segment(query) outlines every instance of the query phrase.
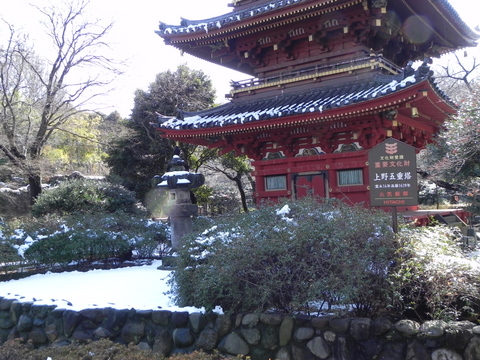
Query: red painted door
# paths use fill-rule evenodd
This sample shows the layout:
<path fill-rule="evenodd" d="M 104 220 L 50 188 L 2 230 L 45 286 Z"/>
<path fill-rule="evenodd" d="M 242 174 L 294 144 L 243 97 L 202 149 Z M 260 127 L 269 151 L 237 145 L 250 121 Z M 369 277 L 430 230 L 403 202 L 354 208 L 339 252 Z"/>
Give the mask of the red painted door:
<path fill-rule="evenodd" d="M 316 173 L 312 174 L 298 174 L 294 180 L 295 192 L 297 199 L 302 197 L 309 196 L 313 196 L 326 197 L 324 173 Z"/>

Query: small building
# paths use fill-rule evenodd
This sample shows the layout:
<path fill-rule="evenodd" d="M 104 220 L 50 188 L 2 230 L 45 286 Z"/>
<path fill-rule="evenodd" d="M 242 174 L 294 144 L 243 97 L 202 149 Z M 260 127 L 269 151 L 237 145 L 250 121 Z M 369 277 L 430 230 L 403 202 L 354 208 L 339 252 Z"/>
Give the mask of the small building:
<path fill-rule="evenodd" d="M 231 13 L 199 21 L 182 20 L 180 25 L 161 24 L 157 33 L 166 43 L 194 56 L 216 64 L 243 72 L 253 78 L 233 83 L 229 103 L 200 112 L 179 112 L 174 118 L 159 118 L 159 129 L 165 138 L 220 149 L 223 153 L 232 151 L 252 158 L 256 183 L 254 197 L 257 202 L 282 198 L 297 198 L 311 194 L 327 198 L 339 198 L 369 206 L 368 150 L 391 136 L 420 150 L 427 144 L 449 116 L 455 113 L 455 106 L 436 85 L 429 66 L 431 59 L 461 48 L 475 46 L 479 35 L 468 27 L 446 0 L 233 0 Z M 413 210 L 406 207 L 397 211 Z"/>

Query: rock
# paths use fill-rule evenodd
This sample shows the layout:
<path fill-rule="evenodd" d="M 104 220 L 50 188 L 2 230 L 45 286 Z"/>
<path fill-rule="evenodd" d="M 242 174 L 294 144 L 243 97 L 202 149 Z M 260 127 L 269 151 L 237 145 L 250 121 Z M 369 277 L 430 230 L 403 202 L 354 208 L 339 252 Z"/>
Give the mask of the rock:
<path fill-rule="evenodd" d="M 382 351 L 376 358 L 376 360 L 405 360 L 406 347 L 404 343 L 397 343 L 393 342 L 393 343 L 389 342 Z M 422 360 L 427 360 L 430 358 L 427 358 L 429 357 L 421 359 Z"/>
<path fill-rule="evenodd" d="M 153 310 L 136 310 L 136 316 L 137 316 L 142 319 L 149 320 L 151 318 Z"/>
<path fill-rule="evenodd" d="M 58 319 L 62 319 L 63 317 L 64 312 L 67 311 L 64 309 L 56 308 L 54 309 L 53 309 L 51 313 L 53 317 L 57 318 Z"/>
<path fill-rule="evenodd" d="M 121 335 L 123 339 L 126 343 L 129 343 L 138 344 L 144 335 L 145 333 L 145 326 L 143 322 L 135 321 L 130 321 L 132 322 L 127 322 L 123 327 L 121 331 Z"/>
<path fill-rule="evenodd" d="M 200 334 L 197 341 L 197 345 L 198 347 L 207 351 L 210 351 L 214 349 L 216 345 L 218 340 L 218 336 L 216 331 L 212 329 L 204 329 Z"/>
<path fill-rule="evenodd" d="M 390 320 L 386 318 L 377 318 L 373 323 L 372 330 L 375 335 L 378 336 L 385 334 L 392 329 L 392 324 Z"/>
<path fill-rule="evenodd" d="M 257 325 L 260 319 L 259 315 L 257 314 L 246 314 L 242 319 L 242 325 L 253 327 Z"/>
<path fill-rule="evenodd" d="M 45 333 L 50 343 L 52 343 L 57 339 L 59 334 L 58 333 L 56 326 L 53 322 L 52 324 L 47 325 L 45 328 Z"/>
<path fill-rule="evenodd" d="M 194 332 L 197 333 L 201 331 L 205 326 L 208 323 L 202 313 L 191 313 L 189 317 L 190 323 Z"/>
<path fill-rule="evenodd" d="M 87 343 L 88 341 L 92 339 L 92 334 L 89 332 L 83 329 L 76 329 L 73 333 L 71 337 L 71 339 L 75 341 L 76 342 L 83 343 Z"/>
<path fill-rule="evenodd" d="M 171 350 L 172 346 L 172 339 L 168 331 L 166 330 L 161 330 L 155 337 L 153 348 L 154 352 L 162 354 L 164 356 L 168 356 Z"/>
<path fill-rule="evenodd" d="M 294 316 L 295 324 L 297 326 L 305 326 L 311 322 L 312 316 L 305 314 L 298 314 Z"/>
<path fill-rule="evenodd" d="M 33 321 L 33 326 L 38 327 L 44 327 L 45 325 L 45 320 L 44 320 L 40 318 L 34 318 Z"/>
<path fill-rule="evenodd" d="M 260 314 L 260 321 L 265 324 L 267 325 L 274 326 L 280 325 L 282 322 L 282 318 L 284 317 L 280 314 L 262 314 L 264 313 Z"/>
<path fill-rule="evenodd" d="M 350 333 L 355 339 L 359 341 L 366 340 L 370 337 L 370 332 L 371 320 L 369 319 L 364 318 L 360 318 L 358 319 L 354 319 L 351 321 L 350 328 Z"/>
<path fill-rule="evenodd" d="M 22 314 L 23 313 L 27 314 L 28 312 L 20 302 L 15 301 L 11 303 L 10 307 L 10 311 L 11 319 L 14 323 L 18 323 L 19 319 Z"/>
<path fill-rule="evenodd" d="M 437 339 L 443 336 L 447 327 L 447 323 L 441 320 L 430 320 L 432 321 L 427 321 L 423 323 L 420 327 L 417 337 L 420 339 Z"/>
<path fill-rule="evenodd" d="M 273 350 L 277 348 L 278 344 L 278 338 L 279 340 L 278 332 L 277 328 L 273 327 L 267 327 L 261 330 L 261 339 L 260 343 L 262 348 L 270 350 Z"/>
<path fill-rule="evenodd" d="M 454 349 L 463 350 L 474 335 L 472 330 L 474 326 L 474 324 L 470 322 L 465 321 L 461 322 L 450 323 L 445 331 L 446 343 L 446 347 L 450 349 Z"/>
<path fill-rule="evenodd" d="M 307 344 L 308 349 L 316 356 L 321 359 L 327 359 L 331 354 L 331 349 L 327 342 L 321 337 L 317 336 L 309 342 Z"/>
<path fill-rule="evenodd" d="M 119 310 L 111 308 L 103 309 L 102 313 L 104 317 L 104 322 L 103 320 L 102 326 L 114 332 L 120 332 L 122 328 L 125 324 L 127 320 L 129 314 L 129 310 L 125 309 L 121 309 Z"/>
<path fill-rule="evenodd" d="M 2 300 L 0 300 L 0 311 L 9 311 L 11 307 L 14 302 L 18 302 L 17 300 L 13 299 L 8 299 L 2 298 Z"/>
<path fill-rule="evenodd" d="M 138 349 L 144 351 L 151 351 L 152 349 L 148 343 L 143 341 L 144 342 L 140 342 L 137 346 Z"/>
<path fill-rule="evenodd" d="M 81 316 L 85 319 L 97 325 L 98 325 L 102 322 L 104 318 L 102 309 L 85 309 L 80 311 Z"/>
<path fill-rule="evenodd" d="M 174 327 L 177 328 L 183 327 L 187 326 L 189 319 L 189 313 L 187 312 L 173 312 L 171 316 L 171 322 Z"/>
<path fill-rule="evenodd" d="M 0 313 L 0 329 L 8 329 L 12 328 L 15 324 L 12 320 L 10 314 L 7 312 L 3 311 L 1 312 Z"/>
<path fill-rule="evenodd" d="M 31 308 L 31 312 L 34 317 L 38 317 L 42 319 L 46 319 L 51 312 L 55 309 L 55 306 L 49 305 L 42 305 L 32 304 Z"/>
<path fill-rule="evenodd" d="M 283 346 L 287 345 L 290 341 L 292 337 L 292 333 L 294 325 L 294 321 L 292 317 L 290 316 L 285 316 L 280 326 L 279 333 L 279 346 Z"/>
<path fill-rule="evenodd" d="M 250 348 L 246 341 L 241 338 L 238 334 L 232 332 L 225 337 L 219 344 L 219 349 L 222 351 L 232 355 L 243 355 L 245 356 L 249 354 Z"/>
<path fill-rule="evenodd" d="M 317 360 L 317 359 L 311 352 L 307 350 L 296 346 L 292 346 L 292 354 L 293 360 Z"/>
<path fill-rule="evenodd" d="M 394 324 L 395 329 L 403 335 L 409 337 L 414 336 L 419 332 L 420 326 L 417 322 L 410 320 L 401 320 Z"/>
<path fill-rule="evenodd" d="M 247 359 L 254 359 L 271 360 L 273 355 L 273 353 L 272 352 L 262 348 L 258 347 L 253 347 L 255 348 L 252 348 L 250 353 Z"/>
<path fill-rule="evenodd" d="M 241 329 L 241 333 L 244 339 L 251 345 L 257 345 L 261 339 L 261 335 L 260 331 L 256 328 L 243 328 L 245 329 Z"/>
<path fill-rule="evenodd" d="M 331 327 L 335 330 L 339 332 L 346 332 L 349 328 L 351 319 L 345 318 L 347 319 L 341 318 L 332 318 L 329 323 Z"/>
<path fill-rule="evenodd" d="M 405 360 L 419 360 L 428 359 L 430 355 L 427 349 L 422 343 L 417 340 L 412 340 L 414 341 L 409 342 L 407 347 L 406 356 Z"/>
<path fill-rule="evenodd" d="M 291 360 L 291 356 L 290 352 L 287 348 L 283 347 L 276 353 L 275 359 L 278 360 Z"/>
<path fill-rule="evenodd" d="M 114 337 L 114 333 L 108 329 L 103 327 L 98 327 L 93 333 L 93 337 L 96 339 L 111 339 Z"/>
<path fill-rule="evenodd" d="M 33 320 L 30 316 L 26 315 L 21 315 L 18 320 L 17 326 L 17 330 L 20 332 L 26 332 L 31 330 L 33 326 Z"/>
<path fill-rule="evenodd" d="M 325 331 L 323 335 L 325 340 L 330 343 L 333 343 L 336 339 L 337 338 L 336 334 L 332 331 Z"/>
<path fill-rule="evenodd" d="M 434 351 L 433 351 L 431 359 L 434 360 L 463 360 L 461 355 L 456 352 L 452 350 L 446 349 L 438 349 Z"/>
<path fill-rule="evenodd" d="M 177 348 L 185 348 L 189 347 L 194 344 L 195 340 L 195 339 L 191 333 L 189 328 L 176 328 L 173 332 L 173 341 L 174 343 Z"/>
<path fill-rule="evenodd" d="M 232 326 L 232 321 L 230 317 L 226 315 L 219 315 L 215 321 L 215 327 L 217 331 L 218 336 L 221 337 L 225 336 L 230 330 Z"/>
<path fill-rule="evenodd" d="M 161 310 L 157 311 L 153 311 L 152 314 L 152 321 L 156 324 L 166 326 L 168 325 L 171 317 L 172 313 L 171 311 Z"/>
<path fill-rule="evenodd" d="M 300 342 L 311 339 L 315 333 L 313 328 L 305 327 L 300 327 L 295 331 L 294 338 L 298 341 Z"/>
<path fill-rule="evenodd" d="M 331 320 L 337 318 L 334 316 L 323 316 L 319 317 L 315 317 L 311 319 L 311 322 L 313 326 L 317 329 L 322 329 L 326 326 L 329 325 Z"/>
<path fill-rule="evenodd" d="M 71 310 L 67 310 L 63 312 L 63 327 L 65 336 L 70 337 L 73 333 L 76 328 L 80 323 L 81 319 L 81 317 L 80 313 Z"/>
<path fill-rule="evenodd" d="M 343 336 L 338 336 L 336 341 L 332 345 L 335 355 L 335 359 L 338 360 L 346 360 L 355 359 L 351 354 L 351 352 L 348 346 L 346 338 Z"/>
<path fill-rule="evenodd" d="M 480 337 L 476 336 L 470 340 L 465 349 L 463 354 L 464 356 L 464 360 L 476 360 L 480 359 Z"/>
<path fill-rule="evenodd" d="M 28 333 L 28 338 L 35 346 L 44 345 L 48 343 L 48 338 L 43 329 L 35 329 Z"/>

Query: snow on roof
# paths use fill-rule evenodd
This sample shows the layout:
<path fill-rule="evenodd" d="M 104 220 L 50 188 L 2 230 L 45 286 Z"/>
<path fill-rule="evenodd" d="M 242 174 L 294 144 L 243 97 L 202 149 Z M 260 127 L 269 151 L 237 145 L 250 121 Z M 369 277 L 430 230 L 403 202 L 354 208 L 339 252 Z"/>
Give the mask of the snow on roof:
<path fill-rule="evenodd" d="M 414 75 L 411 75 L 403 79 L 393 78 L 388 82 L 378 80 L 354 84 L 348 84 L 341 87 L 333 87 L 318 89 L 311 89 L 303 93 L 280 96 L 265 99 L 225 104 L 207 111 L 187 114 L 183 119 L 172 118 L 159 124 L 160 128 L 175 129 L 194 129 L 220 127 L 274 118 L 278 118 L 295 114 L 321 112 L 332 108 L 336 108 L 380 97 L 405 88 L 424 79 Z"/>

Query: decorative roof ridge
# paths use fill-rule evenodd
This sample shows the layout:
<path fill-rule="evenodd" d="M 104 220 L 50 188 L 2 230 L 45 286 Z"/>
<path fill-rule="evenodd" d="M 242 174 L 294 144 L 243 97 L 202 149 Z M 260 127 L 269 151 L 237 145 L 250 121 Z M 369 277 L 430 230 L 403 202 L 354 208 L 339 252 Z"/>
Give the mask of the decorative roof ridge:
<path fill-rule="evenodd" d="M 181 18 L 181 25 L 170 25 L 163 22 L 159 22 L 159 29 L 155 32 L 160 35 L 174 33 L 193 32 L 214 30 L 238 22 L 247 18 L 251 18 L 257 15 L 263 15 L 270 12 L 278 10 L 280 8 L 286 8 L 297 4 L 312 1 L 310 0 L 274 0 L 268 4 L 256 5 L 240 10 L 234 10 L 228 13 L 207 19 L 197 20 L 192 20 Z M 340 0 L 332 0 L 329 2 L 337 2 Z"/>

